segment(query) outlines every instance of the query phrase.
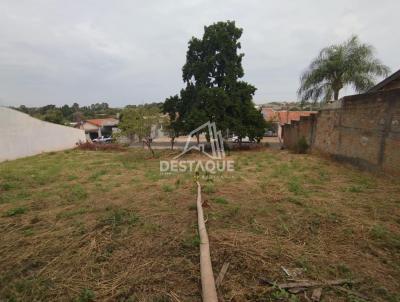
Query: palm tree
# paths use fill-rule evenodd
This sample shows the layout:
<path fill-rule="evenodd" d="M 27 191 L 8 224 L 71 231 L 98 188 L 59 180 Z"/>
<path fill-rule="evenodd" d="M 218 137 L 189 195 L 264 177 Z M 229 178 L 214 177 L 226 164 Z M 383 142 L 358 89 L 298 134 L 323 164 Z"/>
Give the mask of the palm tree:
<path fill-rule="evenodd" d="M 300 80 L 301 84 L 298 90 L 298 96 L 304 101 L 311 99 L 315 102 L 319 99 L 326 101 L 331 100 L 333 95 L 334 100 L 338 100 L 340 90 L 347 85 L 351 85 L 357 92 L 364 92 L 375 85 L 375 76 L 387 76 L 390 69 L 374 57 L 374 48 L 370 45 L 360 43 L 358 36 L 353 36 L 343 44 L 329 46 L 321 50 L 320 54 L 311 63 L 308 69 L 301 76 Z"/>

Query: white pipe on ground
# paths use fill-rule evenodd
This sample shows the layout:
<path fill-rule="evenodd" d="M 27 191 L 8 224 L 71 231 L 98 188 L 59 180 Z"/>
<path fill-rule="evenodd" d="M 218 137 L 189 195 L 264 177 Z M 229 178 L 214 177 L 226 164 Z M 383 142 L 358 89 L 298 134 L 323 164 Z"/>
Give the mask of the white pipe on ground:
<path fill-rule="evenodd" d="M 215 282 L 212 267 L 210 254 L 209 241 L 204 219 L 202 204 L 201 193 L 201 184 L 197 181 L 198 190 L 197 199 L 198 226 L 200 241 L 200 268 L 201 276 L 202 290 L 203 302 L 218 302 L 218 300 Z"/>

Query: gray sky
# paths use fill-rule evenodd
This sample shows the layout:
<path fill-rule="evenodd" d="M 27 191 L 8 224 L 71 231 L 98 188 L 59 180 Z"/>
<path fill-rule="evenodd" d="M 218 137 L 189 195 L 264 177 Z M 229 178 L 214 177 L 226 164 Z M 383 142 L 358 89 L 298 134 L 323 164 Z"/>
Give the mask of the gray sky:
<path fill-rule="evenodd" d="M 106 101 L 113 106 L 165 100 L 168 96 L 178 93 L 183 86 L 181 72 L 189 39 L 193 36 L 201 37 L 204 26 L 217 21 L 235 20 L 238 26 L 244 29 L 241 41 L 244 58 L 245 80 L 257 87 L 255 103 L 295 100 L 300 74 L 324 46 L 345 40 L 352 34 L 358 34 L 361 40 L 375 45 L 377 56 L 394 71 L 400 68 L 399 56 L 400 42 L 397 31 L 400 0 L 366 1 L 283 1 L 244 0 L 230 1 L 201 0 L 163 1 L 117 1 L 102 0 L 82 1 L 0 0 L 0 104 L 38 106 L 48 104 L 71 104 L 76 101 L 82 104 Z"/>

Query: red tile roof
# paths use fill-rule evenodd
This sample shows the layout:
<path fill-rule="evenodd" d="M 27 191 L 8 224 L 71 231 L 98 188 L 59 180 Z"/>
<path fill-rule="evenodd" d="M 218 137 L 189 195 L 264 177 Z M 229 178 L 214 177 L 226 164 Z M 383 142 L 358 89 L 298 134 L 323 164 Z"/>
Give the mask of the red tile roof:
<path fill-rule="evenodd" d="M 290 124 L 292 120 L 293 121 L 299 121 L 301 116 L 309 116 L 314 113 L 318 113 L 315 111 L 292 111 L 284 110 L 276 111 L 271 108 L 263 108 L 262 111 L 264 117 L 267 121 L 280 122 L 278 123 L 282 125 L 285 124 Z"/>
<path fill-rule="evenodd" d="M 109 125 L 111 125 L 118 124 L 118 120 L 114 118 L 106 118 L 102 119 L 90 119 L 85 121 L 96 126 L 101 127 L 108 124 Z"/>

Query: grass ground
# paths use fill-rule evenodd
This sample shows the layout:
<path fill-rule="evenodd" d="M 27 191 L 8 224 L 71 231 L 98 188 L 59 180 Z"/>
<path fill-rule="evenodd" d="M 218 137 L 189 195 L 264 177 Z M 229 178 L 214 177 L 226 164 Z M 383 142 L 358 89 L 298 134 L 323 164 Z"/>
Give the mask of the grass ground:
<path fill-rule="evenodd" d="M 195 189 L 192 175 L 184 174 L 166 176 L 159 173 L 159 159 L 171 158 L 174 154 L 169 151 L 159 152 L 157 159 L 148 159 L 148 153 L 141 150 L 131 150 L 124 152 L 110 152 L 74 150 L 41 155 L 0 164 L 0 301 L 200 301 L 199 240 L 196 230 Z M 211 180 L 202 179 L 204 198 L 209 206 L 205 208 L 214 270 L 216 275 L 225 261 L 231 263 L 219 293 L 226 301 L 306 301 L 303 295 L 292 296 L 280 291 L 271 292 L 259 282 L 262 277 L 284 282 L 285 278 L 282 268 L 304 268 L 303 279 L 322 280 L 340 278 L 363 279 L 354 289 L 375 301 L 400 301 L 400 180 L 372 174 L 310 155 L 299 155 L 265 150 L 232 153 L 229 158 L 235 160 L 236 171 Z M 330 289 L 323 289 L 323 301 L 363 301 L 358 298 Z"/>

